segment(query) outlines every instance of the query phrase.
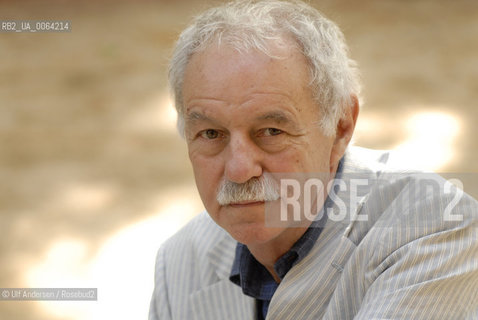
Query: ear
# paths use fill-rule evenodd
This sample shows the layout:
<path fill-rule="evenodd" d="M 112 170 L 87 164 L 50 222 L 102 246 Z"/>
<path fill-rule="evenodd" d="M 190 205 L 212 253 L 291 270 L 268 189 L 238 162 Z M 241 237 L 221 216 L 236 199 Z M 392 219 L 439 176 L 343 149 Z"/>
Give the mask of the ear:
<path fill-rule="evenodd" d="M 358 99 L 356 95 L 352 95 L 350 105 L 345 108 L 343 116 L 337 123 L 336 132 L 335 138 L 331 153 L 330 164 L 330 168 L 331 172 L 335 171 L 338 165 L 338 163 L 344 154 L 346 149 L 350 142 L 354 131 L 357 119 L 359 112 L 359 103 Z"/>

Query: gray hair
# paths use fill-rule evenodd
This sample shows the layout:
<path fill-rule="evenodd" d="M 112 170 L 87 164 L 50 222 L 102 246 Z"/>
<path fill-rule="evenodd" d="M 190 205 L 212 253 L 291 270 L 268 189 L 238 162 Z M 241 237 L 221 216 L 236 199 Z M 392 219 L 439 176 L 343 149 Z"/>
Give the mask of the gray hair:
<path fill-rule="evenodd" d="M 169 72 L 169 81 L 174 97 L 175 106 L 178 113 L 178 130 L 184 135 L 184 117 L 182 89 L 184 75 L 186 67 L 192 55 L 207 48 L 214 40 L 219 43 L 226 43 L 239 52 L 257 50 L 273 57 L 269 52 L 268 41 L 280 41 L 288 37 L 292 38 L 297 44 L 302 53 L 307 58 L 310 75 L 310 80 L 309 84 L 320 111 L 323 115 L 320 125 L 325 135 L 333 135 L 337 123 L 343 115 L 345 108 L 351 104 L 353 95 L 358 97 L 360 93 L 360 84 L 355 62 L 348 57 L 348 49 L 341 31 L 335 24 L 323 16 L 320 12 L 303 2 L 295 1 L 265 0 L 261 1 L 246 1 L 240 0 L 222 5 L 208 10 L 196 17 L 192 24 L 182 32 L 176 45 L 170 65 Z"/>

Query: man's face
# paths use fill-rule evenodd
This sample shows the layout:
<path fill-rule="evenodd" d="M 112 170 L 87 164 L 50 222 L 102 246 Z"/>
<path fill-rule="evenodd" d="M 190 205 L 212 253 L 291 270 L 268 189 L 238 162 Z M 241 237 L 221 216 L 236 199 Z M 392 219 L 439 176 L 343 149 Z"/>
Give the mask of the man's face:
<path fill-rule="evenodd" d="M 320 118 L 319 109 L 308 86 L 309 76 L 305 58 L 294 48 L 273 46 L 272 55 L 285 58 L 273 59 L 260 52 L 240 53 L 229 47 L 213 45 L 206 50 L 193 55 L 186 69 L 183 88 L 185 131 L 190 159 L 192 164 L 199 193 L 208 212 L 215 222 L 228 232 L 238 241 L 247 245 L 271 243 L 294 237 L 294 228 L 280 227 L 266 227 L 264 221 L 264 203 L 260 201 L 235 203 L 220 205 L 216 199 L 219 186 L 225 180 L 237 183 L 244 183 L 267 172 L 289 173 L 294 172 L 334 172 L 338 159 L 335 148 L 334 137 L 325 137 L 318 125 Z"/>

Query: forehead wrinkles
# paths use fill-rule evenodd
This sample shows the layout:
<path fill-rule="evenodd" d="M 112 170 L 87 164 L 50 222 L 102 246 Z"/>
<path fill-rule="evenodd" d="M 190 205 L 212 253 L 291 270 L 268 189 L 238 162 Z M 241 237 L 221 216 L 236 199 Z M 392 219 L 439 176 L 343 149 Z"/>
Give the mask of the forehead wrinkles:
<path fill-rule="evenodd" d="M 246 107 L 249 116 L 251 111 L 261 111 L 261 106 L 267 106 L 271 108 L 264 108 L 264 112 L 281 109 L 293 114 L 295 119 L 304 111 L 304 107 L 312 100 L 312 93 L 308 84 L 309 76 L 306 58 L 297 50 L 288 50 L 288 56 L 283 59 L 275 59 L 259 52 L 239 53 L 230 48 L 223 47 L 219 48 L 211 48 L 193 55 L 188 66 L 185 84 L 183 88 L 184 98 L 184 105 L 183 114 L 189 123 L 201 120 L 209 120 L 222 117 L 218 114 L 214 117 L 220 107 L 221 113 L 229 108 Z M 268 116 L 261 119 L 283 121 L 285 118 Z M 186 117 L 191 110 L 200 112 L 202 116 L 195 114 L 190 117 Z"/>
<path fill-rule="evenodd" d="M 256 121 L 269 121 L 277 123 L 290 123 L 299 121 L 300 116 L 303 106 L 295 99 L 293 99 L 287 94 L 276 90 L 272 92 L 262 92 L 245 95 L 240 103 L 231 103 L 221 100 L 204 97 L 197 97 L 189 99 L 184 118 L 187 122 L 191 123 L 203 121 L 210 121 L 221 120 L 224 116 L 230 120 L 245 118 Z"/>
<path fill-rule="evenodd" d="M 185 114 L 186 120 L 194 121 L 195 120 L 208 120 L 216 115 L 220 116 L 221 114 L 230 115 L 236 111 L 245 112 L 244 116 L 250 116 L 257 120 L 272 120 L 276 122 L 287 122 L 293 120 L 297 120 L 297 113 L 301 111 L 301 106 L 286 94 L 280 93 L 263 93 L 255 93 L 248 95 L 238 104 L 229 103 L 213 99 L 201 98 L 190 99 L 190 105 L 187 106 Z"/>

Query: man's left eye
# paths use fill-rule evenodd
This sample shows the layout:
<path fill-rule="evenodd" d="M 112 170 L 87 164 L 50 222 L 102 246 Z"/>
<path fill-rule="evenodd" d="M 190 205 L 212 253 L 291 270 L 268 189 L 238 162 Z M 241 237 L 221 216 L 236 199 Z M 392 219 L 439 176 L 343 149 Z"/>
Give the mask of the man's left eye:
<path fill-rule="evenodd" d="M 264 135 L 267 136 L 275 136 L 280 134 L 284 132 L 283 131 L 279 129 L 273 128 L 268 128 L 264 130 Z"/>

